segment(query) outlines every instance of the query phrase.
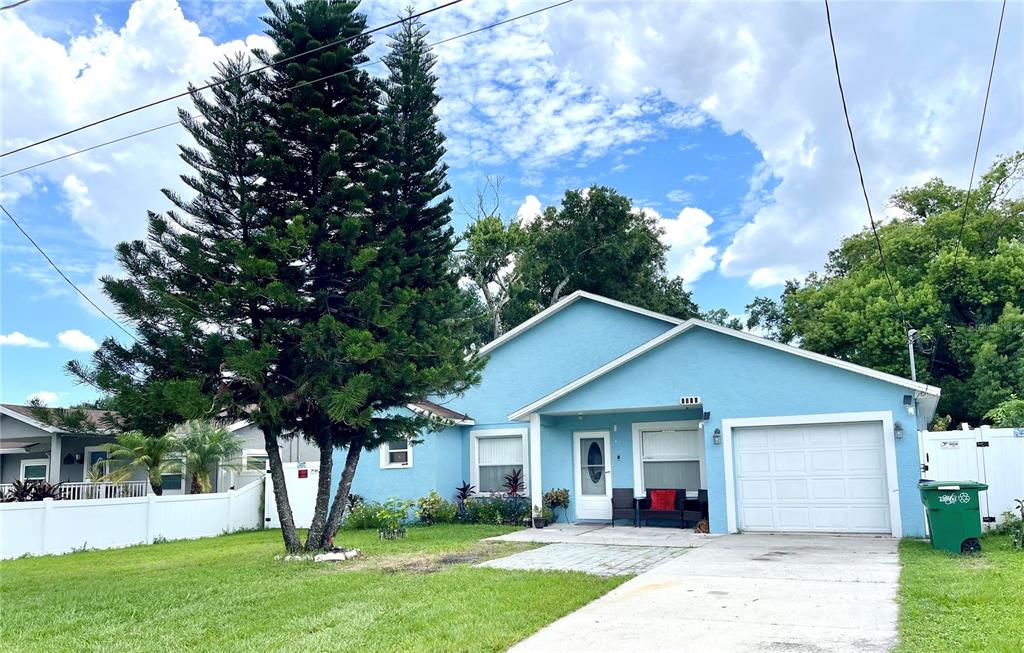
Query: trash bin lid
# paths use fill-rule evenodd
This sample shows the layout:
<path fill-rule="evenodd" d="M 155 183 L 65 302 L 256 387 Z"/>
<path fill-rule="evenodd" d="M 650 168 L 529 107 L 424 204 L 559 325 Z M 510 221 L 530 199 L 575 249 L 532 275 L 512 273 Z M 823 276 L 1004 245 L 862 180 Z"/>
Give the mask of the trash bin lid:
<path fill-rule="evenodd" d="M 971 490 L 983 491 L 988 489 L 988 484 L 967 480 L 961 481 L 928 481 L 919 483 L 919 488 L 923 490 L 946 491 Z"/>

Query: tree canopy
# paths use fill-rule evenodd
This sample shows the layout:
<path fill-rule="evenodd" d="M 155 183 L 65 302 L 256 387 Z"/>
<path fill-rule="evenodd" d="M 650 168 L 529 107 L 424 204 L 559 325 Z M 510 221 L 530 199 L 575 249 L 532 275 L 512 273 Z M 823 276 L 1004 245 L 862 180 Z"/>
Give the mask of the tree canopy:
<path fill-rule="evenodd" d="M 844 239 L 829 255 L 824 271 L 787 284 L 779 300 L 761 297 L 748 305 L 749 327 L 762 330 L 779 341 L 796 343 L 808 349 L 901 376 L 911 376 L 907 343 L 909 327 L 917 330 L 915 353 L 918 380 L 943 388 L 938 414 L 977 424 L 1001 403 L 1024 395 L 1024 215 L 1024 202 L 1014 190 L 1024 175 L 1024 152 L 998 158 L 968 197 L 967 191 L 936 179 L 916 187 L 900 189 L 889 202 L 900 216 L 880 226 L 878 230 L 895 293 L 893 297 L 881 268 L 873 234 L 867 229 Z"/>

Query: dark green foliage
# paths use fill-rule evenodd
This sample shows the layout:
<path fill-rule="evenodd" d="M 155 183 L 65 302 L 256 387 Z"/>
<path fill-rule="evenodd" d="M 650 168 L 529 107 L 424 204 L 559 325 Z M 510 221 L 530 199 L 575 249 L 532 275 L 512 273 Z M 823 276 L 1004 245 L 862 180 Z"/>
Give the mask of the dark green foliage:
<path fill-rule="evenodd" d="M 937 415 L 950 415 L 952 422 L 980 423 L 992 409 L 1024 393 L 1024 203 L 1013 190 L 1024 176 L 1024 151 L 997 159 L 970 197 L 960 248 L 956 245 L 964 214 L 966 192 L 935 179 L 919 187 L 900 190 L 890 202 L 905 215 L 878 228 L 889 272 L 906 319 L 921 335 L 915 361 L 919 380 L 943 388 Z M 831 254 L 823 274 L 811 274 L 802 282 L 789 282 L 778 301 L 761 297 L 748 306 L 749 327 L 761 329 L 782 342 L 796 342 L 807 349 L 905 377 L 910 375 L 907 347 L 907 326 L 882 274 L 873 235 L 867 230 L 846 238 Z"/>
<path fill-rule="evenodd" d="M 461 485 L 456 487 L 456 500 L 460 501 L 464 501 L 475 494 L 475 487 L 469 483 L 464 481 Z"/>
<path fill-rule="evenodd" d="M 522 525 L 531 516 L 531 508 L 528 500 L 523 497 L 507 497 L 503 496 L 487 497 L 477 496 L 467 499 L 464 503 L 465 509 L 461 518 L 466 523 Z"/>
<path fill-rule="evenodd" d="M 458 516 L 458 507 L 456 503 L 446 501 L 437 491 L 432 490 L 428 495 L 417 500 L 415 515 L 420 524 L 454 523 Z"/>
<path fill-rule="evenodd" d="M 525 489 L 524 480 L 524 475 L 523 468 L 515 468 L 508 474 L 504 476 L 503 490 L 511 497 L 517 497 L 523 493 Z"/>
<path fill-rule="evenodd" d="M 63 483 L 52 484 L 45 481 L 23 481 L 16 478 L 11 484 L 11 488 L 0 499 L 0 503 L 39 501 L 48 498 L 59 500 L 63 498 Z"/>

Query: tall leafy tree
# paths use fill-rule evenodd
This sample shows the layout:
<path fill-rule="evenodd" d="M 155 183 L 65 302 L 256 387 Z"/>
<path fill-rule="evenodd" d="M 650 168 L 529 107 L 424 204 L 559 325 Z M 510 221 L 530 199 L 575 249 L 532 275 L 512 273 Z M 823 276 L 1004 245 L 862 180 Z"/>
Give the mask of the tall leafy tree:
<path fill-rule="evenodd" d="M 518 298 L 509 322 L 513 326 L 576 290 L 584 290 L 682 318 L 694 316 L 698 311 L 682 279 L 666 277 L 666 255 L 669 247 L 660 240 L 662 232 L 656 218 L 633 207 L 629 199 L 610 188 L 594 185 L 585 191 L 571 190 L 566 192 L 559 207 L 550 206 L 526 228 L 526 246 L 517 263 L 525 290 Z"/>
<path fill-rule="evenodd" d="M 252 69 L 246 57 L 238 55 L 219 64 L 211 99 L 193 92 L 195 115 L 180 111 L 181 123 L 198 145 L 180 147 L 181 155 L 193 172 L 181 178 L 195 193 L 188 199 L 164 190 L 176 210 L 148 216 L 148 240 L 119 244 L 116 253 L 125 277 L 103 279 L 104 289 L 124 317 L 133 324 L 139 340 L 127 346 L 108 338 L 87 365 L 71 362 L 68 369 L 82 381 L 110 394 L 123 427 L 135 429 L 150 439 L 161 438 L 175 425 L 193 418 L 249 419 L 263 431 L 285 546 L 291 551 L 300 548 L 288 500 L 278 442 L 294 423 L 296 411 L 289 399 L 295 392 L 295 379 L 289 365 L 299 349 L 297 314 L 304 277 L 299 264 L 308 241 L 301 219 L 291 221 L 259 209 L 260 170 L 256 167 L 265 123 L 259 76 L 246 74 Z"/>
<path fill-rule="evenodd" d="M 823 273 L 810 275 L 801 282 L 789 282 L 779 300 L 761 297 L 748 306 L 750 328 L 760 328 L 781 341 L 799 343 L 805 348 L 902 376 L 910 376 L 907 327 L 915 328 L 919 336 L 915 350 L 918 379 L 943 388 L 938 412 L 957 421 L 981 422 L 998 404 L 1024 395 L 1024 323 L 1018 310 L 1024 306 L 1024 203 L 1014 189 L 1024 177 L 1024 152 L 998 158 L 971 194 L 938 179 L 897 192 L 890 201 L 903 215 L 878 229 L 896 298 L 883 275 L 873 234 L 866 230 L 848 237 L 830 255 Z"/>
<path fill-rule="evenodd" d="M 330 415 L 346 432 L 346 458 L 321 544 L 326 546 L 338 530 L 361 450 L 373 449 L 392 439 L 416 437 L 418 432 L 433 425 L 423 416 L 403 410 L 408 403 L 429 395 L 460 393 L 477 380 L 482 362 L 466 357 L 475 338 L 465 294 L 458 287 L 458 272 L 453 263 L 454 238 L 450 221 L 451 207 L 444 159 L 444 137 L 438 128 L 435 58 L 426 41 L 427 31 L 418 19 L 408 18 L 391 41 L 384 61 L 390 74 L 380 83 L 382 138 L 385 142 L 379 165 L 385 175 L 380 213 L 375 221 L 377 239 L 372 262 L 361 271 L 365 287 L 355 299 L 359 306 L 374 303 L 373 321 L 354 325 L 360 338 L 373 342 L 374 354 L 361 361 L 356 375 L 368 379 L 367 405 L 373 410 L 369 425 Z"/>

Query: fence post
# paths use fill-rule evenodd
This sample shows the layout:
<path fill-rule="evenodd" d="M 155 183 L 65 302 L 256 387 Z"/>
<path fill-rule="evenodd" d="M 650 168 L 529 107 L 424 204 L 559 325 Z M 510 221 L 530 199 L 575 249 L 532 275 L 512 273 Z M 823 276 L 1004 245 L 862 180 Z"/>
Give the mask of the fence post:
<path fill-rule="evenodd" d="M 227 532 L 230 533 L 234 531 L 233 524 L 234 506 L 234 502 L 236 490 L 230 488 L 227 493 L 228 508 L 227 511 Z"/>
<path fill-rule="evenodd" d="M 147 494 L 146 513 L 146 523 L 145 544 L 152 544 L 154 539 L 153 527 L 154 523 L 154 507 L 157 495 L 153 494 Z"/>
<path fill-rule="evenodd" d="M 53 498 L 43 498 L 42 534 L 42 550 L 40 553 L 43 555 L 50 553 L 49 532 L 52 519 L 51 515 L 53 507 Z"/>

